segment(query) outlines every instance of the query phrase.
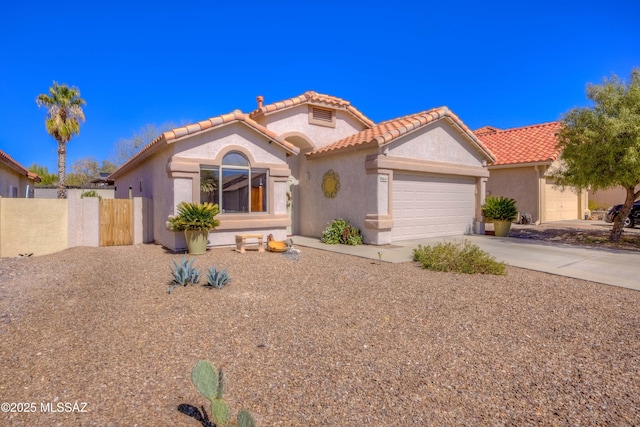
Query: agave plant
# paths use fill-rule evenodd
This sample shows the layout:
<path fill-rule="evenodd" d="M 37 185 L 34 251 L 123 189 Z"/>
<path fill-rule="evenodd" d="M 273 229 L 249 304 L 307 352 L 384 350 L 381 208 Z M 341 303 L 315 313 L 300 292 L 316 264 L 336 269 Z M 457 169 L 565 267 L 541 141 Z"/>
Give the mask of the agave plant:
<path fill-rule="evenodd" d="M 174 288 L 181 286 L 187 286 L 189 283 L 196 284 L 200 281 L 201 271 L 193 266 L 194 259 L 189 260 L 187 257 L 182 257 L 180 264 L 173 260 L 173 268 L 171 271 L 173 276 L 168 288 L 168 292 L 171 293 Z"/>
<path fill-rule="evenodd" d="M 181 202 L 177 208 L 178 215 L 169 218 L 169 223 L 171 231 L 202 230 L 212 230 L 219 226 L 220 222 L 214 217 L 220 213 L 218 205 L 207 202 L 201 203 L 193 203 Z"/>
<path fill-rule="evenodd" d="M 217 266 L 212 266 L 214 267 L 209 268 L 207 274 L 207 285 L 205 286 L 214 287 L 220 289 L 231 281 L 231 279 L 225 268 L 222 270 L 217 270 Z"/>

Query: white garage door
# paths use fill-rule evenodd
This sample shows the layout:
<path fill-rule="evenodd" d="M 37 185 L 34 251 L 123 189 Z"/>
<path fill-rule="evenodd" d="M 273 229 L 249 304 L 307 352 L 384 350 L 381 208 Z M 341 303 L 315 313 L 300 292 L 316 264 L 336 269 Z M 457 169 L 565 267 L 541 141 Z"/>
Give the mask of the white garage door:
<path fill-rule="evenodd" d="M 472 229 L 475 211 L 475 179 L 462 177 L 420 176 L 415 175 L 394 174 L 393 183 L 393 219 L 392 240 L 397 241 L 469 233 Z"/>
<path fill-rule="evenodd" d="M 562 187 L 557 187 L 550 183 L 546 183 L 545 193 L 546 197 L 546 221 L 554 221 L 575 219 L 579 219 L 578 206 L 578 196 L 576 192 L 572 191 L 572 187 L 566 187 L 563 191 Z"/>

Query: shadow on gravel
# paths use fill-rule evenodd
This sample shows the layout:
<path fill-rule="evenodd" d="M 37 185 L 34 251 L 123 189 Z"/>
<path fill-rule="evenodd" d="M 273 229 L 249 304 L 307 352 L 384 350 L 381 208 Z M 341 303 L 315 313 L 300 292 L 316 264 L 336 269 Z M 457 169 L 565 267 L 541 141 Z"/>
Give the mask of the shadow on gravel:
<path fill-rule="evenodd" d="M 216 424 L 210 421 L 205 409 L 204 406 L 201 406 L 201 410 L 194 406 L 187 404 L 179 404 L 178 407 L 178 411 L 200 422 L 203 427 L 216 427 Z"/>

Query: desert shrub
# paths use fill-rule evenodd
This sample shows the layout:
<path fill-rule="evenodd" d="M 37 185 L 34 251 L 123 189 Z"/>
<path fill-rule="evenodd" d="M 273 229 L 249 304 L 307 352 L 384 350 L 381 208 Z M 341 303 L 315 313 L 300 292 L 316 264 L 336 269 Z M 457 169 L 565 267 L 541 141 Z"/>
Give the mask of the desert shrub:
<path fill-rule="evenodd" d="M 337 244 L 358 245 L 362 244 L 362 237 L 358 228 L 351 226 L 347 220 L 341 219 L 335 219 L 324 229 L 321 241 L 327 244 Z"/>
<path fill-rule="evenodd" d="M 595 211 L 606 210 L 608 206 L 608 205 L 591 200 L 589 200 L 588 203 L 588 209 L 591 211 Z"/>
<path fill-rule="evenodd" d="M 433 246 L 425 246 L 419 245 L 413 252 L 413 260 L 422 264 L 423 268 L 435 271 L 464 273 L 467 274 L 487 274 L 502 275 L 506 274 L 506 264 L 501 262 L 497 262 L 494 257 L 483 251 L 476 245 L 472 244 L 466 239 L 464 243 L 458 242 L 451 242 L 439 243 Z"/>
<path fill-rule="evenodd" d="M 81 194 L 81 198 L 90 197 L 96 198 L 94 197 L 96 197 L 101 200 L 103 198 L 94 190 L 89 190 L 87 191 L 86 191 Z"/>

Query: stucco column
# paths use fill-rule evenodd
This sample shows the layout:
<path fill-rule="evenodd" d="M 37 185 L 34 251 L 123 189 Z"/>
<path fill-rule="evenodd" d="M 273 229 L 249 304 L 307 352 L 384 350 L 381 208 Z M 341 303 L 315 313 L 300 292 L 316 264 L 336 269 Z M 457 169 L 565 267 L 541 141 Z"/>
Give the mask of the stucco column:
<path fill-rule="evenodd" d="M 536 224 L 540 224 L 546 221 L 546 179 L 544 174 L 546 170 L 544 166 L 540 166 L 536 165 L 534 168 L 537 174 L 538 192 L 538 198 L 537 221 L 533 220 Z"/>
<path fill-rule="evenodd" d="M 475 234 L 485 234 L 484 219 L 482 212 L 482 206 L 485 202 L 486 196 L 486 185 L 489 178 L 481 177 L 476 177 L 476 196 L 475 213 L 475 217 L 474 230 Z"/>

